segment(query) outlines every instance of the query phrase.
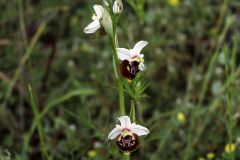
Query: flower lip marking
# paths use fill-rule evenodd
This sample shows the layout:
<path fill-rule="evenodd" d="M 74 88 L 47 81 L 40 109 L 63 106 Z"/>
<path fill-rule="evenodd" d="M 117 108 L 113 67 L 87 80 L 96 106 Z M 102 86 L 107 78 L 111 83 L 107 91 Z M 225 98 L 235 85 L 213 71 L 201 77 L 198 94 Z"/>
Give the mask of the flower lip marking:
<path fill-rule="evenodd" d="M 116 144 L 121 151 L 123 152 L 127 152 L 129 153 L 134 151 L 138 148 L 140 144 L 140 140 L 138 136 L 135 134 L 130 134 L 123 136 L 124 135 L 120 135 L 117 137 Z"/>

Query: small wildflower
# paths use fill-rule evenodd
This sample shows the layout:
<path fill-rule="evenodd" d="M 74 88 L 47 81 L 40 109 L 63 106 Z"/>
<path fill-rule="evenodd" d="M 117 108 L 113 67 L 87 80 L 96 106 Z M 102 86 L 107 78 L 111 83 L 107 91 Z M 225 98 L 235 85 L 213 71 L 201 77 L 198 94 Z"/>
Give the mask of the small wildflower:
<path fill-rule="evenodd" d="M 179 112 L 177 115 L 177 118 L 180 123 L 185 123 L 186 121 L 186 117 L 184 113 L 183 112 Z"/>
<path fill-rule="evenodd" d="M 87 154 L 89 158 L 93 158 L 97 156 L 97 154 L 96 150 L 89 150 L 87 153 Z"/>
<path fill-rule="evenodd" d="M 117 48 L 117 51 L 118 57 L 122 62 L 119 67 L 119 71 L 123 77 L 124 77 L 130 80 L 134 79 L 137 73 L 140 71 L 144 70 L 144 58 L 143 60 L 144 55 L 139 53 L 141 52 L 141 50 L 149 43 L 146 41 L 140 41 L 136 43 L 133 49 L 119 48 Z"/>
<path fill-rule="evenodd" d="M 227 153 L 231 153 L 235 151 L 236 149 L 236 145 L 233 143 L 229 144 L 228 143 L 225 147 L 225 152 Z"/>
<path fill-rule="evenodd" d="M 70 68 L 74 67 L 75 65 L 75 63 L 73 59 L 69 59 L 67 62 L 67 66 Z"/>
<path fill-rule="evenodd" d="M 116 139 L 116 143 L 120 150 L 125 153 L 129 153 L 134 151 L 138 148 L 140 143 L 139 136 L 146 135 L 150 132 L 149 131 L 147 128 L 140 125 L 134 124 L 136 123 L 131 123 L 130 118 L 127 116 L 123 116 L 118 118 L 121 124 L 122 125 L 116 125 L 116 127 L 109 133 L 108 138 L 109 139 L 111 140 Z"/>
<path fill-rule="evenodd" d="M 215 158 L 215 154 L 213 152 L 209 152 L 207 155 L 207 158 L 210 159 L 214 159 Z"/>
<path fill-rule="evenodd" d="M 102 143 L 98 141 L 96 141 L 95 143 L 94 141 L 93 147 L 96 148 L 101 148 L 102 147 Z"/>
<path fill-rule="evenodd" d="M 118 14 L 122 12 L 123 10 L 123 5 L 121 0 L 115 0 L 113 6 L 113 12 L 114 14 Z"/>
<path fill-rule="evenodd" d="M 168 3 L 173 6 L 175 6 L 175 7 L 179 5 L 180 1 L 181 0 L 168 0 Z"/>
<path fill-rule="evenodd" d="M 85 33 L 88 34 L 92 34 L 97 31 L 97 30 L 101 28 L 101 25 L 100 20 L 101 20 L 103 16 L 104 8 L 100 5 L 96 5 L 96 3 L 93 7 L 95 11 L 96 15 L 95 13 L 92 17 L 93 22 L 88 25 L 84 30 Z"/>
<path fill-rule="evenodd" d="M 69 127 L 70 130 L 72 131 L 76 131 L 76 125 L 74 124 L 70 124 Z"/>

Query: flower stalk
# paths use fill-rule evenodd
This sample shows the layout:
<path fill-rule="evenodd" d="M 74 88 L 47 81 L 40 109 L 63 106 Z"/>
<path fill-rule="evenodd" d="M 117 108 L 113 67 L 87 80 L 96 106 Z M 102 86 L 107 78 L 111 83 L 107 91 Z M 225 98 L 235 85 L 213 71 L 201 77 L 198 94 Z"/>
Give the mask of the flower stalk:
<path fill-rule="evenodd" d="M 125 153 L 123 154 L 124 160 L 130 160 L 130 153 Z"/>
<path fill-rule="evenodd" d="M 117 21 L 114 14 L 111 14 L 112 22 L 112 24 L 113 34 L 111 38 L 110 36 L 112 44 L 113 56 L 115 58 L 113 58 L 115 66 L 118 66 L 119 64 L 119 62 L 116 48 L 118 47 L 116 30 L 117 22 Z M 119 101 L 120 114 L 121 116 L 125 115 L 125 107 L 124 102 L 125 104 L 124 97 L 124 93 L 123 84 L 121 76 L 120 76 L 118 71 L 116 71 L 118 83 L 118 87 Z"/>
<path fill-rule="evenodd" d="M 124 92 L 122 78 L 120 76 L 118 71 L 116 71 L 118 83 L 118 87 L 119 101 L 120 114 L 121 116 L 125 115 L 125 108 L 124 101 L 125 103 L 124 98 Z M 117 53 L 117 52 L 116 48 L 117 44 L 116 38 L 112 38 L 111 37 L 112 44 L 113 54 L 113 58 L 115 66 L 118 66 L 119 64 Z M 113 33 L 114 37 L 116 37 L 116 34 L 114 29 Z"/>

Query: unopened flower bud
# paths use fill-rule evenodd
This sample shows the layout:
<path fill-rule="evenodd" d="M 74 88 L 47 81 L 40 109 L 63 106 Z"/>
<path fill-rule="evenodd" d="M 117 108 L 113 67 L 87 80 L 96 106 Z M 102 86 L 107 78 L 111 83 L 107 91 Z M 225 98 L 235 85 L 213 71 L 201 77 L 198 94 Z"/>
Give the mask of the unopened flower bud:
<path fill-rule="evenodd" d="M 116 14 L 120 14 L 123 10 L 123 5 L 121 0 L 115 0 L 113 6 L 113 13 Z"/>

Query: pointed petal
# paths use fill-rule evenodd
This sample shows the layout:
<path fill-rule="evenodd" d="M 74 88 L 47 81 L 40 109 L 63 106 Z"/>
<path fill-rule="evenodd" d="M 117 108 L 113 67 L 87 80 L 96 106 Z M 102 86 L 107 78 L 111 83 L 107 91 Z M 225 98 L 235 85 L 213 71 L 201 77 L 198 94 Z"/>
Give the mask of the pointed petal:
<path fill-rule="evenodd" d="M 131 122 L 129 117 L 127 116 L 122 116 L 118 118 L 121 124 L 121 127 L 128 128 L 132 127 L 131 126 Z"/>
<path fill-rule="evenodd" d="M 125 48 L 117 48 L 117 50 L 118 58 L 122 61 L 127 59 L 131 59 L 130 50 L 129 50 Z"/>
<path fill-rule="evenodd" d="M 110 133 L 109 132 L 108 139 L 112 140 L 116 138 L 120 133 L 121 135 L 121 130 L 122 132 L 121 128 L 116 126 L 116 128 L 114 128 Z"/>
<path fill-rule="evenodd" d="M 104 8 L 100 5 L 95 4 L 93 7 L 95 11 L 96 15 L 99 19 L 103 17 Z"/>
<path fill-rule="evenodd" d="M 140 41 L 136 43 L 133 49 L 135 53 L 136 54 L 140 54 L 141 50 L 149 43 L 146 41 Z"/>
<path fill-rule="evenodd" d="M 101 26 L 100 22 L 97 20 L 94 21 L 87 26 L 84 30 L 85 33 L 90 34 L 96 32 Z"/>
<path fill-rule="evenodd" d="M 140 125 L 133 125 L 131 129 L 131 131 L 139 136 L 146 135 L 150 132 L 149 131 L 147 128 Z"/>
<path fill-rule="evenodd" d="M 145 63 L 141 62 L 138 67 L 140 71 L 143 71 L 145 68 L 144 64 Z"/>

